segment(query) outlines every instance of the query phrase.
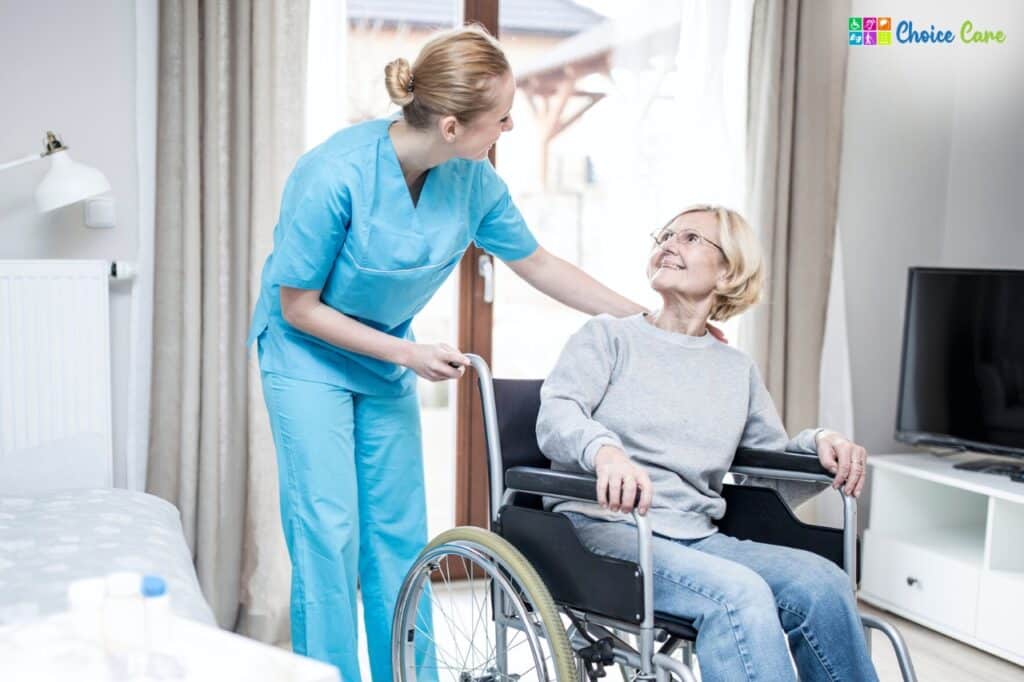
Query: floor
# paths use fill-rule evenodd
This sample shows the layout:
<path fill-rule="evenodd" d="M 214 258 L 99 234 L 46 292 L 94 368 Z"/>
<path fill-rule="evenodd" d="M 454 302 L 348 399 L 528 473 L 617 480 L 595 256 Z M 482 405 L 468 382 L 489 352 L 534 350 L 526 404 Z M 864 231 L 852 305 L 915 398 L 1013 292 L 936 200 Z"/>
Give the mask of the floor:
<path fill-rule="evenodd" d="M 898 628 L 906 641 L 920 682 L 1024 682 L 1024 668 L 889 613 L 883 612 L 861 602 L 860 607 L 863 612 L 880 616 Z M 887 640 L 880 634 L 874 631 L 872 642 L 872 656 L 880 678 L 884 682 L 901 680 L 898 665 Z"/>
<path fill-rule="evenodd" d="M 1018 666 L 889 613 L 883 612 L 861 602 L 861 608 L 864 612 L 885 618 L 899 629 L 905 639 L 910 650 L 918 677 L 921 682 L 1024 682 L 1024 668 Z M 873 659 L 882 682 L 899 682 L 901 678 L 897 662 L 887 639 L 877 632 L 873 632 L 872 651 Z M 361 660 L 364 682 L 371 681 L 366 653 L 364 649 L 361 653 Z M 621 680 L 617 670 L 610 669 L 605 680 L 611 682 Z M 360 640 L 365 643 L 365 634 L 360 630 Z M 461 599 L 457 593 L 454 599 Z"/>

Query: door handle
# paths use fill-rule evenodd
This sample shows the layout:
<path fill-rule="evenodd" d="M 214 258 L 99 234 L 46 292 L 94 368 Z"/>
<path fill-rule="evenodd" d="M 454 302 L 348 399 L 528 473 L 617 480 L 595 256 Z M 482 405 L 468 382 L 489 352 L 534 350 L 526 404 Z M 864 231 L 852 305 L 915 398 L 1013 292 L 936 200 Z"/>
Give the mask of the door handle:
<path fill-rule="evenodd" d="M 478 266 L 479 275 L 484 279 L 484 286 L 483 299 L 485 303 L 493 303 L 494 299 L 494 268 L 491 256 L 487 254 L 479 255 Z"/>

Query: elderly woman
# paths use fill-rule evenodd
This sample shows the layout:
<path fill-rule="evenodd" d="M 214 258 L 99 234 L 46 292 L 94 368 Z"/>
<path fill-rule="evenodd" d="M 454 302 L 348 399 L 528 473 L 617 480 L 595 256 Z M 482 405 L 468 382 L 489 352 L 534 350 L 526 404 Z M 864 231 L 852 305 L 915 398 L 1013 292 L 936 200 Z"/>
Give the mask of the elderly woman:
<path fill-rule="evenodd" d="M 636 538 L 629 513 L 639 492 L 638 512 L 648 515 L 653 529 L 654 593 L 658 611 L 693 619 L 700 632 L 696 643 L 703 681 L 770 680 L 876 680 L 847 576 L 831 562 L 802 550 L 738 540 L 717 531 L 714 522 L 723 516 L 722 482 L 738 446 L 815 453 L 847 494 L 858 495 L 864 483 L 865 449 L 826 429 L 804 430 L 790 441 L 752 358 L 716 340 L 708 331 L 708 320 L 725 320 L 754 304 L 760 296 L 764 276 L 760 248 L 750 228 L 735 211 L 699 205 L 679 214 L 658 232 L 646 268 L 651 287 L 663 298 L 660 310 L 619 319 L 605 315 L 592 318 L 570 339 L 543 388 L 537 431 L 540 446 L 557 470 L 596 472 L 598 504 L 549 501 L 549 506 L 569 516 L 583 542 L 594 552 L 635 561 Z"/>

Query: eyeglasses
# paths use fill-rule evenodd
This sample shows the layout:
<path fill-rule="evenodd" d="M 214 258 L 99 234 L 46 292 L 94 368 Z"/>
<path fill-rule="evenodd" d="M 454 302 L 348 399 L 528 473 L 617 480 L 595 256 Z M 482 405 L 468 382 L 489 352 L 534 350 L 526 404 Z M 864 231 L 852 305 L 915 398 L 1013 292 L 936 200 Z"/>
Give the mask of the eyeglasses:
<path fill-rule="evenodd" d="M 677 232 L 667 227 L 650 234 L 657 246 L 662 246 L 671 240 L 675 239 L 685 246 L 694 246 L 702 244 L 706 244 L 718 249 L 725 258 L 726 254 L 720 245 L 705 237 L 695 230 L 689 229 Z"/>

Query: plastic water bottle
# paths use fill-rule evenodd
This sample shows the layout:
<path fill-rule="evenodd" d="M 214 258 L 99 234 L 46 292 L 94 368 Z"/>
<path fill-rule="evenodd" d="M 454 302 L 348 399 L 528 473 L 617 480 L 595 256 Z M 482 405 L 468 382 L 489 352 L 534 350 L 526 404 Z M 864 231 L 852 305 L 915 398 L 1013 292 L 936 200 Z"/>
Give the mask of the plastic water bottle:
<path fill-rule="evenodd" d="M 106 594 L 106 586 L 105 579 L 101 577 L 76 580 L 69 585 L 67 593 L 69 611 L 71 615 L 72 625 L 77 636 L 84 640 L 96 642 L 101 641 L 103 629 L 103 610 Z"/>
<path fill-rule="evenodd" d="M 141 595 L 141 575 L 133 572 L 120 572 L 109 574 L 106 579 L 106 595 L 103 607 L 103 640 L 109 652 L 121 654 L 140 650 L 143 644 L 144 622 L 143 602 Z"/>
<path fill-rule="evenodd" d="M 144 608 L 146 647 L 149 652 L 167 652 L 170 648 L 170 627 L 171 623 L 170 598 L 167 589 L 166 583 L 162 577 L 153 575 L 145 575 L 142 580 L 142 592 Z"/>
<path fill-rule="evenodd" d="M 147 575 L 142 578 L 142 591 L 145 619 L 146 665 L 146 676 L 148 680 L 181 680 L 185 678 L 187 671 L 181 660 L 177 657 L 174 645 L 172 628 L 174 617 L 170 609 L 170 598 L 165 580 L 161 576 Z"/>
<path fill-rule="evenodd" d="M 102 641 L 107 657 L 107 663 L 112 679 L 118 681 L 135 679 L 145 670 L 144 636 L 145 626 L 140 574 L 131 572 L 110 573 L 106 578 L 106 594 L 103 607 L 103 636 Z"/>

